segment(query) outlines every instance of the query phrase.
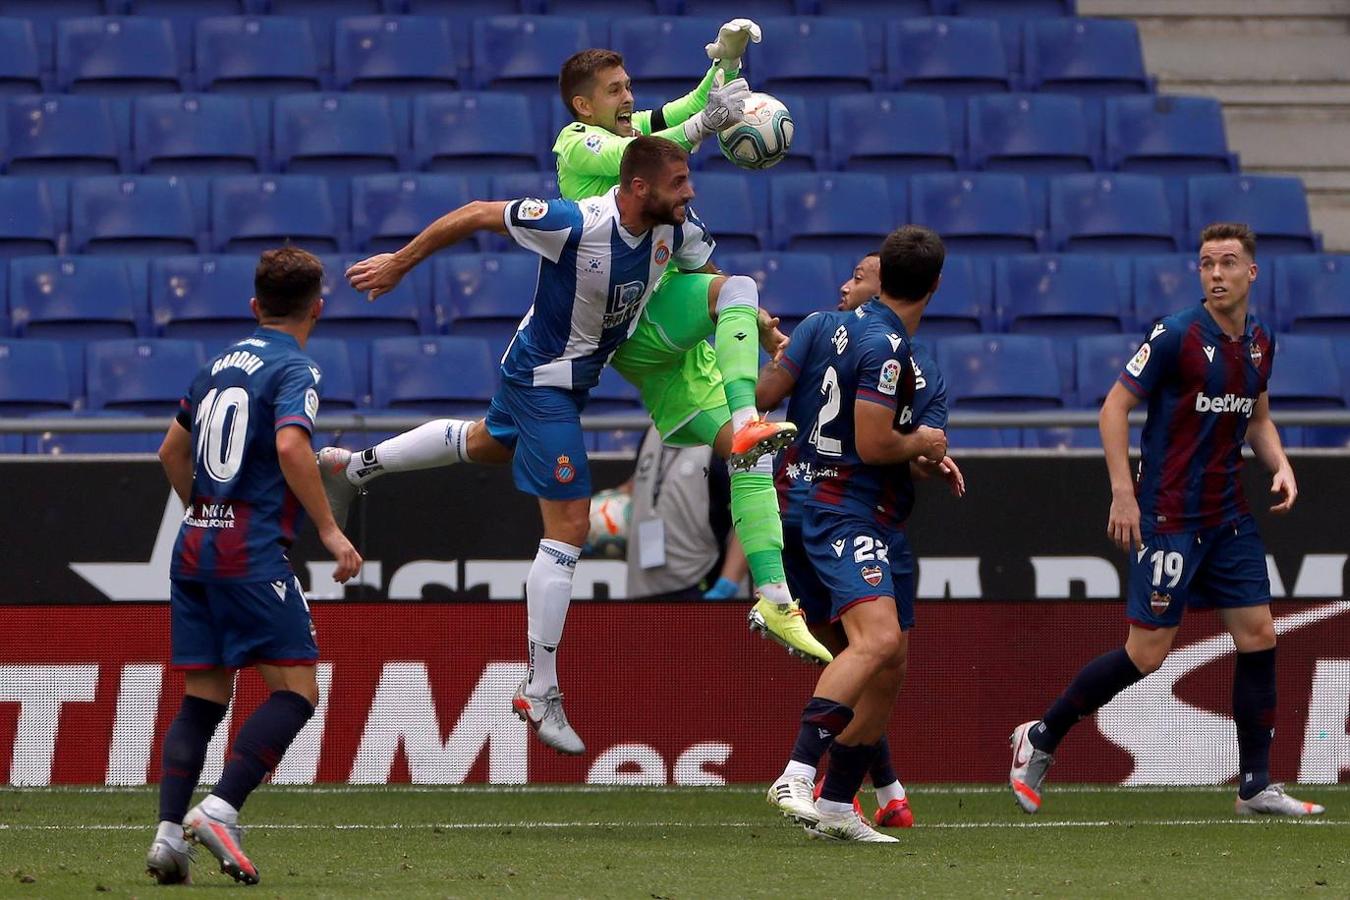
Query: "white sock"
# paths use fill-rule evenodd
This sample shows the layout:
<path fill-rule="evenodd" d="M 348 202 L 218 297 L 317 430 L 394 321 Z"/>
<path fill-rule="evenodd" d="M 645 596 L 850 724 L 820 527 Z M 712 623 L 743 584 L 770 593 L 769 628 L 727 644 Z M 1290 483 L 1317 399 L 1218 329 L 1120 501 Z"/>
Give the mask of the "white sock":
<path fill-rule="evenodd" d="M 758 411 L 752 406 L 731 410 L 731 422 L 733 434 L 750 421 L 758 416 Z"/>
<path fill-rule="evenodd" d="M 876 798 L 879 805 L 883 808 L 891 802 L 903 800 L 907 795 L 904 787 L 900 782 L 896 781 L 888 785 L 880 786 L 876 787 Z"/>
<path fill-rule="evenodd" d="M 373 447 L 352 455 L 347 471 L 348 480 L 355 485 L 363 485 L 386 472 L 403 472 L 445 466 L 469 461 L 466 451 L 467 431 L 470 421 L 455 419 L 436 419 L 384 441 Z"/>
<path fill-rule="evenodd" d="M 543 539 L 529 572 L 526 584 L 530 670 L 526 692 L 539 698 L 558 684 L 556 668 L 557 647 L 561 640 L 572 591 L 572 582 L 580 548 L 559 541 Z"/>
<path fill-rule="evenodd" d="M 789 760 L 782 774 L 780 777 L 785 778 L 791 776 L 802 776 L 814 782 L 817 772 L 816 767 L 794 760 Z"/>
<path fill-rule="evenodd" d="M 182 824 L 166 820 L 159 823 L 156 834 L 156 839 L 163 839 L 175 844 L 180 844 L 184 843 L 184 837 Z"/>
<path fill-rule="evenodd" d="M 785 582 L 775 582 L 762 585 L 755 585 L 758 591 L 765 599 L 781 608 L 788 605 L 793 601 L 790 592 Z"/>
<path fill-rule="evenodd" d="M 816 800 L 816 805 L 817 809 L 820 813 L 833 816 L 851 815 L 855 812 L 851 802 L 839 802 L 827 800 L 822 797 Z"/>
<path fill-rule="evenodd" d="M 237 822 L 238 812 L 232 805 L 213 794 L 209 794 L 201 803 L 203 810 L 214 818 L 232 824 Z"/>

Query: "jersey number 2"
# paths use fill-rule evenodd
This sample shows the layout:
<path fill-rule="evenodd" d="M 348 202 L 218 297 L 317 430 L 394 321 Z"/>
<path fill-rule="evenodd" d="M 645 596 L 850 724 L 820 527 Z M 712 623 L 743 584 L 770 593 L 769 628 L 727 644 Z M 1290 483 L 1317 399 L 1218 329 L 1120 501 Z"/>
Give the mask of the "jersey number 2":
<path fill-rule="evenodd" d="M 247 432 L 250 405 L 247 391 L 241 387 L 235 386 L 220 390 L 213 388 L 204 396 L 198 407 L 196 419 L 198 434 L 196 450 L 198 461 L 203 464 L 210 477 L 217 482 L 230 482 L 237 474 L 243 459 L 245 438 Z"/>
<path fill-rule="evenodd" d="M 824 435 L 821 430 L 838 416 L 841 408 L 841 394 L 837 373 L 834 367 L 830 366 L 826 370 L 823 377 L 820 392 L 824 398 L 821 408 L 809 438 L 810 443 L 816 447 L 818 453 L 823 456 L 842 456 L 842 444 L 841 440 Z"/>

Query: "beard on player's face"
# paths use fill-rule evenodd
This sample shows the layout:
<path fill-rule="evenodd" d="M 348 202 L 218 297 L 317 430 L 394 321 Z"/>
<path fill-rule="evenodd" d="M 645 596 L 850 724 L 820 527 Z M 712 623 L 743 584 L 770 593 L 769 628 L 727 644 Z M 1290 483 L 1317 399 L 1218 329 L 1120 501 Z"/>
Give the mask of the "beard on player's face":
<path fill-rule="evenodd" d="M 644 215 L 650 220 L 659 224 L 676 226 L 684 224 L 686 218 L 686 201 L 676 194 L 652 193 L 644 205 Z"/>

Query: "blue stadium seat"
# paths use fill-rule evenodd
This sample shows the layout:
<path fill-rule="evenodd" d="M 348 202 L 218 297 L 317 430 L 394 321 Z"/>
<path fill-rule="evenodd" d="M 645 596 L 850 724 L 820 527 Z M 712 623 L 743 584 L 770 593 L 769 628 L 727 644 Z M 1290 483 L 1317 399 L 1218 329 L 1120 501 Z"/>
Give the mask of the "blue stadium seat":
<path fill-rule="evenodd" d="M 1132 331 L 1133 319 L 1129 290 L 1128 263 L 1108 257 L 1080 255 L 1028 255 L 1003 257 L 995 261 L 995 297 L 1003 330 L 1015 333 L 1074 335 Z"/>
<path fill-rule="evenodd" d="M 12 416 L 38 414 L 71 409 L 73 403 L 63 348 L 59 342 L 33 339 L 23 340 L 0 340 L 0 416 Z"/>
<path fill-rule="evenodd" d="M 338 88 L 347 91 L 373 91 L 389 94 L 409 94 L 422 92 L 455 90 L 460 87 L 460 66 L 451 36 L 450 21 L 444 18 L 403 16 L 369 16 L 343 19 L 336 23 L 334 54 L 335 80 Z"/>
<path fill-rule="evenodd" d="M 473 197 L 468 181 L 464 177 L 450 175 L 398 173 L 353 178 L 351 182 L 351 207 L 353 242 L 357 250 L 375 252 L 387 252 L 399 249 L 437 218 L 471 201 Z M 464 241 L 442 252 L 467 253 L 477 249 L 473 241 Z"/>
<path fill-rule="evenodd" d="M 781 319 L 781 330 L 790 334 L 805 317 L 816 311 L 836 309 L 839 297 L 830 258 L 822 253 L 799 252 L 793 253 L 733 254 L 719 257 L 719 268 L 730 274 L 748 275 L 756 280 L 759 290 L 760 305 Z"/>
<path fill-rule="evenodd" d="M 181 90 L 180 69 L 186 58 L 180 59 L 170 23 L 165 19 L 111 16 L 61 20 L 56 24 L 56 73 L 59 86 L 69 93 L 135 94 L 177 92 Z"/>
<path fill-rule="evenodd" d="M 60 19 L 99 17 L 107 12 L 104 0 L 0 0 L 0 17 L 26 20 L 32 23 L 40 67 L 45 71 L 53 69 L 55 24 Z"/>
<path fill-rule="evenodd" d="M 301 174 L 348 175 L 398 171 L 400 167 L 400 148 L 396 143 L 394 121 L 388 98 L 371 94 L 309 93 L 277 97 L 273 102 L 273 143 L 276 162 L 282 171 Z"/>
<path fill-rule="evenodd" d="M 591 415 L 606 415 L 639 413 L 644 409 L 638 390 L 628 382 L 612 367 L 607 366 L 602 369 L 598 385 L 591 390 L 584 412 Z"/>
<path fill-rule="evenodd" d="M 30 257 L 11 260 L 9 268 L 10 325 L 15 336 L 63 340 L 82 340 L 135 337 L 146 317 L 145 293 L 136 291 L 125 261 L 117 258 L 84 256 L 80 257 Z"/>
<path fill-rule="evenodd" d="M 947 337 L 936 342 L 936 358 L 947 384 L 949 405 L 952 409 L 1027 410 L 1060 408 L 1065 404 L 1059 371 L 1054 362 L 1055 354 L 1053 342 L 1048 337 L 1028 335 L 970 335 Z"/>
<path fill-rule="evenodd" d="M 763 213 L 766 204 L 753 193 L 748 175 L 728 173 L 700 173 L 694 176 L 693 183 L 696 195 L 692 205 L 701 220 L 706 224 L 716 241 L 718 253 L 755 252 L 768 249 L 767 226 Z"/>
<path fill-rule="evenodd" d="M 1224 221 L 1247 222 L 1256 233 L 1258 255 L 1319 252 L 1321 248 L 1320 236 L 1312 231 L 1307 203 L 1302 182 L 1294 177 L 1248 175 L 1213 175 L 1191 177 L 1188 188 L 1188 216 L 1191 229 L 1198 233 L 1208 223 Z"/>
<path fill-rule="evenodd" d="M 43 87 L 41 73 L 42 67 L 37 42 L 32 23 L 23 19 L 0 18 L 0 95 L 38 93 Z"/>
<path fill-rule="evenodd" d="M 709 60 L 700 49 L 717 34 L 721 20 L 683 17 L 635 17 L 615 19 L 609 46 L 625 57 L 625 68 L 632 80 L 638 109 L 658 108 L 664 103 L 681 96 L 700 82 L 708 68 Z"/>
<path fill-rule="evenodd" d="M 946 257 L 938 289 L 925 311 L 922 323 L 922 336 L 925 340 L 961 334 L 971 334 L 994 330 L 995 314 L 992 296 L 992 277 L 988 261 L 985 257 L 956 255 Z"/>
<path fill-rule="evenodd" d="M 1107 166 L 1116 170 L 1168 176 L 1238 172 L 1238 158 L 1229 152 L 1221 105 L 1215 98 L 1167 95 L 1108 97 L 1104 104 L 1104 127 Z"/>
<path fill-rule="evenodd" d="M 1035 252 L 1039 247 L 1037 219 L 1028 185 L 1022 176 L 1004 173 L 934 173 L 913 176 L 910 181 L 911 221 L 933 228 L 941 234 L 950 253 L 1016 253 Z"/>
<path fill-rule="evenodd" d="M 775 243 L 779 248 L 793 251 L 852 252 L 860 255 L 878 248 L 882 240 L 895 226 L 887 181 L 881 175 L 860 173 L 782 175 L 772 179 L 770 205 Z"/>
<path fill-rule="evenodd" d="M 1076 0 L 948 0 L 952 5 L 952 14 L 966 16 L 995 17 L 1071 17 L 1076 15 Z"/>
<path fill-rule="evenodd" d="M 253 295 L 253 280 L 257 259 L 252 256 L 209 256 L 187 255 L 154 258 L 150 261 L 148 275 L 151 318 L 158 336 L 202 341 L 208 352 L 214 353 L 220 348 L 251 333 L 255 323 L 248 302 Z"/>
<path fill-rule="evenodd" d="M 67 217 L 65 204 L 59 205 L 51 187 L 46 179 L 10 176 L 0 179 L 0 209 L 5 211 L 0 217 L 0 257 L 53 254 L 60 251 L 62 235 L 67 230 Z"/>
<path fill-rule="evenodd" d="M 417 168 L 459 174 L 528 171 L 537 170 L 540 145 L 536 139 L 529 103 L 524 97 L 507 93 L 463 92 L 426 94 L 415 97 L 412 106 L 412 154 Z"/>
<path fill-rule="evenodd" d="M 1082 102 L 1071 96 L 1024 94 L 996 94 L 969 98 L 968 103 L 968 128 L 970 156 L 975 168 L 992 171 L 1008 171 L 1039 175 L 1050 175 L 1093 171 L 1097 155 Z"/>
<path fill-rule="evenodd" d="M 803 97 L 780 93 L 775 96 L 787 109 L 793 120 L 793 136 L 783 159 L 772 167 L 774 174 L 809 172 L 827 168 L 824 147 L 824 120 L 826 107 L 823 101 L 818 100 L 813 104 Z M 691 155 L 690 166 L 701 171 L 726 172 L 746 172 L 737 166 L 722 152 L 719 144 L 710 139 L 706 150 Z"/>
<path fill-rule="evenodd" d="M 260 171 L 266 154 L 256 132 L 249 101 L 240 97 L 204 94 L 154 96 L 138 98 L 133 105 L 133 142 L 136 170 L 152 174 L 198 175 L 242 174 Z"/>
<path fill-rule="evenodd" d="M 382 0 L 267 0 L 268 10 L 272 15 L 306 19 L 314 38 L 320 68 L 327 70 L 332 70 L 335 23 L 342 18 L 377 16 L 389 11 L 402 11 L 400 3 L 385 4 Z"/>
<path fill-rule="evenodd" d="M 864 42 L 863 26 L 857 20 L 811 17 L 760 19 L 765 40 L 748 54 L 758 88 L 773 94 L 790 93 L 813 99 L 825 99 L 842 93 L 870 91 L 873 85 L 867 58 L 863 55 L 841 52 L 841 48 L 862 46 Z"/>
<path fill-rule="evenodd" d="M 418 278 L 406 278 L 389 293 L 381 295 L 376 302 L 370 302 L 364 294 L 353 289 L 344 276 L 346 269 L 363 257 L 357 256 L 342 257 L 326 256 L 321 259 L 324 265 L 323 295 L 325 302 L 323 314 L 324 334 L 329 337 L 365 340 L 371 338 L 415 335 L 431 331 L 429 307 L 422 299 Z"/>
<path fill-rule="evenodd" d="M 547 172 L 520 172 L 492 176 L 489 180 L 488 199 L 507 200 L 528 197 L 547 199 L 560 196 L 556 174 Z"/>
<path fill-rule="evenodd" d="M 861 21 L 864 31 L 869 68 L 875 76 L 881 76 L 885 68 L 885 37 L 887 24 L 894 19 L 927 17 L 944 13 L 946 0 L 888 0 L 884 3 L 879 3 L 874 0 L 817 0 L 815 5 L 820 15 L 828 17 L 853 19 Z"/>
<path fill-rule="evenodd" d="M 318 176 L 296 175 L 280 176 L 262 175 L 218 176 L 211 184 L 211 229 L 214 248 L 217 252 L 238 253 L 256 253 L 288 242 L 314 252 L 331 252 L 339 249 L 338 226 L 325 180 Z"/>
<path fill-rule="evenodd" d="M 185 182 L 173 176 L 140 175 L 136 176 L 94 176 L 75 180 L 71 186 L 71 248 L 76 253 L 125 254 L 190 253 L 201 250 L 191 198 Z"/>
<path fill-rule="evenodd" d="M 191 59 L 196 25 L 199 20 L 207 17 L 240 16 L 246 14 L 254 4 L 252 0 L 127 0 L 127 10 L 131 15 L 158 17 L 168 20 L 172 28 L 181 65 Z M 113 0 L 113 5 L 119 5 L 119 0 Z"/>
<path fill-rule="evenodd" d="M 195 34 L 195 52 L 198 87 L 205 91 L 264 96 L 315 90 L 322 88 L 316 43 L 307 20 L 295 18 L 251 17 L 211 17 L 198 21 Z"/>
<path fill-rule="evenodd" d="M 1198 262 L 1193 254 L 1169 254 L 1162 255 L 1136 256 L 1133 261 L 1133 286 L 1136 329 L 1145 331 L 1157 319 L 1203 301 L 1203 293 L 1199 280 Z"/>
<path fill-rule="evenodd" d="M 1052 245 L 1062 252 L 1087 252 L 1158 253 L 1179 250 L 1175 236 L 1176 232 L 1163 181 L 1156 176 L 1097 173 L 1061 176 L 1050 180 L 1050 233 Z"/>
<path fill-rule="evenodd" d="M 433 271 L 435 320 L 452 335 L 488 338 L 494 353 L 501 354 L 532 302 L 539 271 L 539 259 L 532 254 L 509 253 L 437 257 Z"/>
<path fill-rule="evenodd" d="M 188 383 L 206 361 L 202 345 L 195 341 L 164 339 L 95 340 L 86 346 L 86 375 L 90 409 L 162 415 L 166 418 L 175 414 Z"/>
<path fill-rule="evenodd" d="M 1350 255 L 1307 256 L 1289 255 L 1274 260 L 1275 327 L 1280 331 L 1343 335 L 1350 336 Z"/>
<path fill-rule="evenodd" d="M 145 430 L 136 432 L 48 431 L 23 435 L 24 452 L 37 455 L 64 456 L 77 454 L 154 453 L 160 446 L 164 433 L 164 420 L 147 417 Z M 63 411 L 47 413 L 43 417 L 89 422 L 111 418 L 123 418 L 137 410 L 81 410 L 73 412 Z"/>
<path fill-rule="evenodd" d="M 997 23 L 989 20 L 934 17 L 893 21 L 887 27 L 886 36 L 890 86 L 895 89 L 919 90 L 953 96 L 1009 91 L 1011 85 L 1004 43 Z"/>
<path fill-rule="evenodd" d="M 1126 363 L 1135 355 L 1142 341 L 1142 335 L 1128 334 L 1107 334 L 1083 336 L 1075 340 L 1076 354 L 1076 404 L 1085 408 L 1098 408 L 1117 380 Z"/>
<path fill-rule="evenodd" d="M 1094 96 L 1152 92 L 1153 85 L 1146 73 L 1137 27 L 1133 21 L 1078 18 L 1042 18 L 1027 21 L 1025 25 L 1026 77 L 1031 90 Z"/>
<path fill-rule="evenodd" d="M 320 385 L 321 408 L 329 410 L 349 410 L 366 405 L 368 388 L 357 382 L 349 343 L 341 339 L 328 337 L 312 337 L 307 341 L 304 351 L 318 366 L 322 374 Z"/>
<path fill-rule="evenodd" d="M 581 20 L 560 17 L 521 15 L 474 19 L 472 26 L 473 68 L 476 86 L 482 89 L 510 90 L 541 97 L 551 97 L 557 103 L 558 74 L 563 62 L 571 55 L 590 46 L 587 29 Z"/>
<path fill-rule="evenodd" d="M 97 97 L 51 95 L 34 95 L 9 98 L 6 103 L 6 121 L 8 138 L 6 171 L 10 174 L 82 175 L 113 174 L 120 170 L 121 154 L 112 113 L 107 101 Z"/>
<path fill-rule="evenodd" d="M 795 0 L 741 0 L 736 7 L 736 15 L 751 18 L 762 24 L 765 19 L 773 17 L 793 16 L 801 11 Z M 711 17 L 724 21 L 727 7 L 721 0 L 678 0 L 680 7 L 685 15 Z"/>
<path fill-rule="evenodd" d="M 902 173 L 959 169 L 963 153 L 953 135 L 960 132 L 960 126 L 949 122 L 947 103 L 940 96 L 915 93 L 878 93 L 847 95 L 831 98 L 828 107 L 828 126 L 830 154 L 833 166 L 842 170 Z"/>
<path fill-rule="evenodd" d="M 478 337 L 414 337 L 377 339 L 372 344 L 371 368 L 373 401 L 376 407 L 383 409 L 418 410 L 434 414 L 482 416 L 496 390 L 496 357 L 486 341 Z"/>
<path fill-rule="evenodd" d="M 1346 393 L 1341 378 L 1334 347 L 1330 338 L 1319 335 L 1293 334 L 1276 337 L 1276 359 L 1268 389 L 1272 409 L 1340 408 L 1346 406 Z"/>

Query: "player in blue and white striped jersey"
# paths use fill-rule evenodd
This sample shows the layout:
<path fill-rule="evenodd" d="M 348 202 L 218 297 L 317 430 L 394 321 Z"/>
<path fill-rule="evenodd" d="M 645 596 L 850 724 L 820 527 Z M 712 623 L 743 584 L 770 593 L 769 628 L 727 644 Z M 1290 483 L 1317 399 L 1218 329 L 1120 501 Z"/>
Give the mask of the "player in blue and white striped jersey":
<path fill-rule="evenodd" d="M 542 257 L 533 303 L 501 361 L 502 383 L 484 419 L 474 422 L 426 423 L 420 429 L 439 429 L 431 442 L 440 447 L 433 460 L 398 459 L 405 446 L 413 456 L 424 442 L 417 439 L 382 443 L 379 458 L 369 449 L 362 465 L 402 470 L 446 464 L 445 448 L 452 450 L 453 462 L 512 463 L 516 487 L 539 498 L 545 533 L 526 581 L 530 671 L 512 701 L 516 712 L 534 728 L 544 742 L 565 753 L 581 754 L 585 747 L 564 716 L 556 671 L 556 650 L 562 636 L 576 561 L 587 536 L 592 489 L 580 418 L 588 394 L 616 349 L 632 332 L 659 279 L 672 261 L 683 271 L 710 269 L 714 239 L 686 206 L 694 197 L 685 150 L 658 137 L 637 137 L 626 148 L 618 186 L 606 194 L 574 201 L 564 199 L 473 202 L 437 220 L 397 253 L 378 255 L 358 263 L 346 272 L 351 285 L 374 298 L 392 289 L 410 269 L 432 254 L 482 230 L 499 232 Z"/>

